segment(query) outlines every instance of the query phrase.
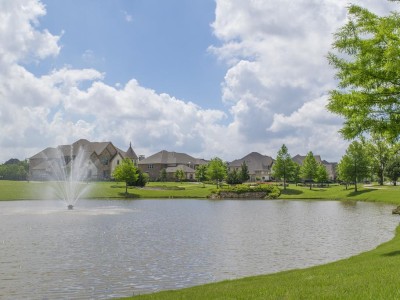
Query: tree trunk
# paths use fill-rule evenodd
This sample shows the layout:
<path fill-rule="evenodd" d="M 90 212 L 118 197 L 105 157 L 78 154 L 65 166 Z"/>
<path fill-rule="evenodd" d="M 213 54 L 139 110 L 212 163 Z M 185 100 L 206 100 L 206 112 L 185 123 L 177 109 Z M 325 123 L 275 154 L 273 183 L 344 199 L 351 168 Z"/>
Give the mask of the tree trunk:
<path fill-rule="evenodd" d="M 128 194 L 127 190 L 128 186 L 128 183 L 126 181 L 126 189 L 125 193 L 126 197 Z"/>
<path fill-rule="evenodd" d="M 359 191 L 357 189 L 357 180 L 355 180 L 355 192 Z"/>

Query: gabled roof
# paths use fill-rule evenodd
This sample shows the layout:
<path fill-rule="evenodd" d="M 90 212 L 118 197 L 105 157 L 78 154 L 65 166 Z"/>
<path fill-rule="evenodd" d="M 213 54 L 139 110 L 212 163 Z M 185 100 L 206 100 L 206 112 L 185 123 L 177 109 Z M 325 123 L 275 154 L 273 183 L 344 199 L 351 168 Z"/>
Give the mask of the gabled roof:
<path fill-rule="evenodd" d="M 194 165 L 205 164 L 205 160 L 197 159 L 185 153 L 171 152 L 164 150 L 152 155 L 145 159 L 138 162 L 138 164 L 154 164 L 179 165 L 177 164 Z"/>
<path fill-rule="evenodd" d="M 121 152 L 121 154 L 125 157 L 123 158 L 138 159 L 138 157 L 135 152 L 134 152 L 132 148 L 131 143 L 130 144 L 130 145 L 127 151 L 122 154 Z"/>
<path fill-rule="evenodd" d="M 59 157 L 59 153 L 57 149 L 58 148 L 47 147 L 49 148 L 47 148 L 31 157 L 30 159 L 44 159 L 57 158 Z"/>
<path fill-rule="evenodd" d="M 166 170 L 167 173 L 174 173 L 178 170 L 183 170 L 184 173 L 195 173 L 195 170 L 192 168 L 185 165 L 177 165 L 179 166 L 171 167 L 167 167 Z"/>
<path fill-rule="evenodd" d="M 241 167 L 244 161 L 245 162 L 248 168 L 250 174 L 254 174 L 256 170 L 265 170 L 270 168 L 273 163 L 274 160 L 269 156 L 263 155 L 257 152 L 252 152 L 240 159 L 235 160 L 229 163 L 229 167 Z"/>
<path fill-rule="evenodd" d="M 307 156 L 302 156 L 298 154 L 292 158 L 293 161 L 300 165 L 302 165 L 304 160 L 306 157 Z M 314 155 L 315 160 L 316 158 L 317 163 L 322 163 L 322 161 L 320 155 Z"/>

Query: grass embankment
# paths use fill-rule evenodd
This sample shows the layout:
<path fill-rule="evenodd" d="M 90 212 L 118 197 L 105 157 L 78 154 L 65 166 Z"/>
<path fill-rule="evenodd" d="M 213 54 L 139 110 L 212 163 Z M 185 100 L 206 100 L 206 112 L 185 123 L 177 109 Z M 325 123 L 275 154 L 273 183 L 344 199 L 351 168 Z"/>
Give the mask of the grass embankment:
<path fill-rule="evenodd" d="M 215 185 L 206 185 L 195 183 L 184 182 L 180 183 L 174 182 L 150 183 L 144 188 L 128 188 L 128 195 L 125 195 L 125 184 L 114 182 L 90 182 L 88 192 L 81 198 L 92 199 L 103 199 L 146 198 L 206 198 L 215 187 Z M 53 183 L 49 182 L 4 181 L 0 181 L 0 200 L 29 200 L 53 198 L 55 196 L 48 192 L 50 190 Z"/>

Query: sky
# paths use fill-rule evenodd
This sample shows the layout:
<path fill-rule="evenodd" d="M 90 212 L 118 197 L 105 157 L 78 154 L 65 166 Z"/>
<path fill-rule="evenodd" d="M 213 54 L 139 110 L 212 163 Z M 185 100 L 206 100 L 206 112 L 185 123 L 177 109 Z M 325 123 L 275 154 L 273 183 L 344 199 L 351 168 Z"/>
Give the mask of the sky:
<path fill-rule="evenodd" d="M 304 155 L 311 151 L 329 161 L 339 161 L 349 144 L 338 133 L 344 120 L 327 111 L 328 92 L 336 87 L 335 73 L 325 57 L 331 49 L 333 34 L 346 22 L 348 1 L 338 0 L 283 0 L 279 1 L 267 0 L 85 0 L 75 1 L 39 0 L 0 0 L 0 164 L 11 158 L 26 159 L 48 147 L 71 143 L 82 138 L 92 141 L 109 141 L 125 151 L 131 142 L 136 153 L 148 156 L 162 150 L 184 152 L 196 157 L 209 159 L 217 156 L 227 161 L 241 158 L 253 151 L 274 157 L 284 143 L 292 155 Z M 351 2 L 361 5 L 379 14 L 385 14 L 397 8 L 396 4 L 381 0 L 360 0 Z"/>

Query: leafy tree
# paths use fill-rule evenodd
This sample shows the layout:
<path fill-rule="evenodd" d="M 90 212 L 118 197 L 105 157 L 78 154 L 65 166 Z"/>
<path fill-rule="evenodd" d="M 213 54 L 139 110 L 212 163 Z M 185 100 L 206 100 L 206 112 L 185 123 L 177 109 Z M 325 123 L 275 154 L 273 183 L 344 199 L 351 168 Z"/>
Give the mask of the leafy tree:
<path fill-rule="evenodd" d="M 241 173 L 240 172 L 238 173 L 236 169 L 231 170 L 233 171 L 228 172 L 226 180 L 227 183 L 232 185 L 237 184 L 239 184 L 243 182 L 241 177 Z"/>
<path fill-rule="evenodd" d="M 242 183 L 248 181 L 250 178 L 248 167 L 245 161 L 243 161 L 243 163 L 241 165 L 240 173 L 238 174 L 240 183 Z"/>
<path fill-rule="evenodd" d="M 318 164 L 317 169 L 316 175 L 315 178 L 318 183 L 322 184 L 327 182 L 329 178 L 329 176 L 328 172 L 326 168 L 323 164 Z"/>
<path fill-rule="evenodd" d="M 393 185 L 397 186 L 397 181 L 400 176 L 400 157 L 397 155 L 396 154 L 388 163 L 385 172 L 386 176 L 392 181 Z"/>
<path fill-rule="evenodd" d="M 176 170 L 174 175 L 177 181 L 182 182 L 185 178 L 185 174 L 183 170 L 182 169 L 178 169 Z"/>
<path fill-rule="evenodd" d="M 294 162 L 293 162 L 286 146 L 283 144 L 281 148 L 278 152 L 277 157 L 272 167 L 272 176 L 277 179 L 283 179 L 283 184 L 285 190 L 286 188 L 286 184 L 289 179 L 292 175 L 295 167 Z"/>
<path fill-rule="evenodd" d="M 318 164 L 312 152 L 310 150 L 306 156 L 301 167 L 301 174 L 302 178 L 309 181 L 310 183 L 310 191 L 312 188 L 312 182 L 316 176 L 318 168 Z"/>
<path fill-rule="evenodd" d="M 200 165 L 196 168 L 195 173 L 196 179 L 200 182 L 202 182 L 206 180 L 207 178 L 207 165 Z"/>
<path fill-rule="evenodd" d="M 357 183 L 366 178 L 370 174 L 369 162 L 366 151 L 361 143 L 357 141 L 353 141 L 348 147 L 345 154 L 342 158 L 338 165 L 339 176 L 341 180 L 345 181 L 346 185 L 350 182 L 354 182 L 355 188 L 356 193 L 357 191 Z"/>
<path fill-rule="evenodd" d="M 121 181 L 126 183 L 126 189 L 125 194 L 127 195 L 128 194 L 127 190 L 128 186 L 129 183 L 136 182 L 138 178 L 137 168 L 134 164 L 131 159 L 127 158 L 122 160 L 121 164 L 118 165 L 114 170 L 112 175 L 117 181 Z"/>
<path fill-rule="evenodd" d="M 128 185 L 129 186 L 133 186 L 144 187 L 147 183 L 149 180 L 149 176 L 148 174 L 143 172 L 138 168 L 137 169 L 137 176 L 138 174 L 137 180 L 133 182 L 129 182 Z"/>
<path fill-rule="evenodd" d="M 27 180 L 28 176 L 29 165 L 27 161 L 20 161 L 17 159 L 11 159 L 4 163 L 5 164 L 0 165 L 0 179 L 11 180 Z"/>
<path fill-rule="evenodd" d="M 397 138 L 400 132 L 400 41 L 399 37 L 400 21 L 400 14 L 393 12 L 386 16 L 379 16 L 357 5 L 350 5 L 348 9 L 349 21 L 335 33 L 333 47 L 335 53 L 328 53 L 328 61 L 336 70 L 336 76 L 339 80 L 338 88 L 331 91 L 328 107 L 329 111 L 345 117 L 344 127 L 340 130 L 345 138 L 351 139 L 365 132 L 385 134 L 390 138 Z"/>
<path fill-rule="evenodd" d="M 167 180 L 167 175 L 166 170 L 164 167 L 162 170 L 161 168 L 159 180 L 162 182 L 168 181 Z"/>
<path fill-rule="evenodd" d="M 391 146 L 386 139 L 381 136 L 383 135 L 373 134 L 369 140 L 365 142 L 366 151 L 368 156 L 370 160 L 372 170 L 378 177 L 379 186 L 384 184 L 384 175 L 386 166 L 389 161 L 391 152 Z"/>
<path fill-rule="evenodd" d="M 293 167 L 292 178 L 291 178 L 296 184 L 297 187 L 297 183 L 301 180 L 301 167 L 298 163 L 294 162 L 293 163 Z"/>
<path fill-rule="evenodd" d="M 219 158 L 215 157 L 208 163 L 207 172 L 207 177 L 211 180 L 216 182 L 217 187 L 219 187 L 219 183 L 223 180 L 224 180 L 227 175 L 227 167 L 225 163 Z"/>

